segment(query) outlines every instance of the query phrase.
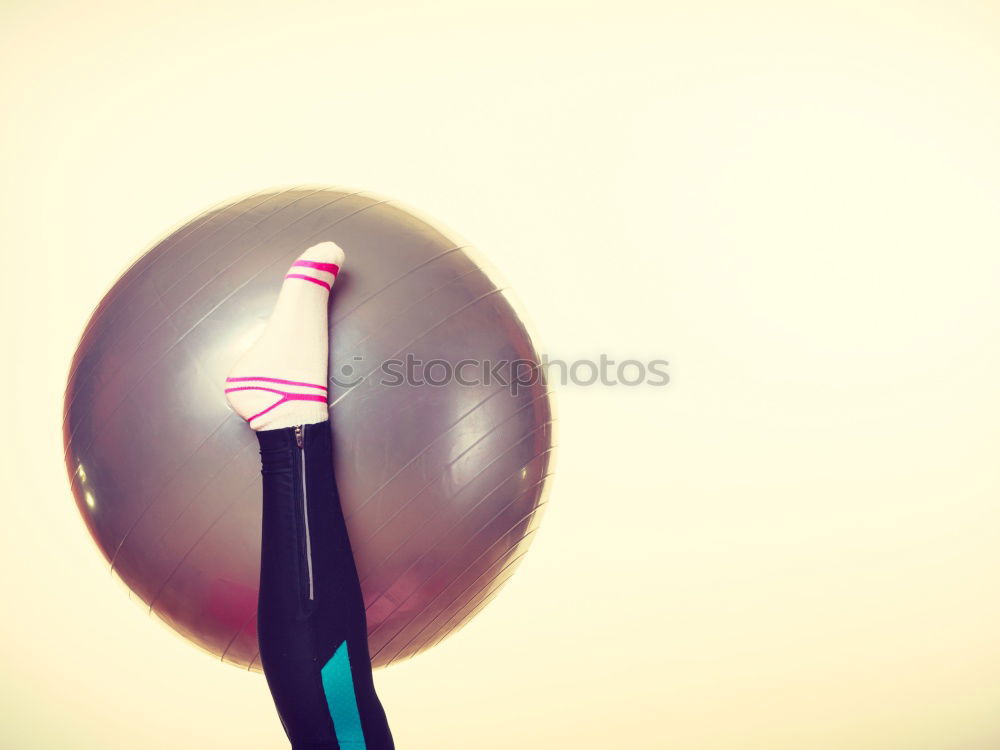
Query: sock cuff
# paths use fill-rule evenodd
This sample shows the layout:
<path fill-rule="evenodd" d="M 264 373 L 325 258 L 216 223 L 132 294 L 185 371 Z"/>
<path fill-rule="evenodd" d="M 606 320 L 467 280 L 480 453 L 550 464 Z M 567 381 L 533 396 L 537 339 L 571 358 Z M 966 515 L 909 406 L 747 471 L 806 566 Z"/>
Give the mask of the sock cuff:
<path fill-rule="evenodd" d="M 260 432 L 266 432 L 289 428 L 293 428 L 297 425 L 304 425 L 308 426 L 328 421 L 329 417 L 328 406 L 324 404 L 285 402 L 272 414 L 264 415 L 250 424 L 251 429 Z"/>

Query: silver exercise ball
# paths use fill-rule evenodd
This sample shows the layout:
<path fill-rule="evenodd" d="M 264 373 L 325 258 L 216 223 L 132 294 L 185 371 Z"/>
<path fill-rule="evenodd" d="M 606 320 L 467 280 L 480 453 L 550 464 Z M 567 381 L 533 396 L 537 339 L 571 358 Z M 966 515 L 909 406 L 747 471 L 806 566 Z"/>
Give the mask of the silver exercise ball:
<path fill-rule="evenodd" d="M 132 592 L 177 632 L 225 662 L 259 671 L 256 619 L 261 523 L 261 482 L 257 439 L 244 421 L 229 409 L 222 391 L 227 370 L 264 328 L 288 266 L 309 244 L 332 239 L 345 249 L 347 260 L 331 300 L 330 410 L 337 481 L 366 601 L 372 664 L 379 667 L 426 650 L 463 626 L 493 599 L 517 568 L 537 529 L 550 475 L 553 418 L 544 380 L 511 385 L 511 368 L 501 369 L 499 379 L 467 365 L 461 381 L 438 382 L 461 360 L 538 363 L 538 352 L 506 293 L 453 233 L 397 203 L 367 192 L 301 187 L 255 194 L 209 210 L 166 236 L 125 272 L 96 308 L 79 342 L 68 379 L 64 411 L 65 458 L 79 511 L 111 568 Z M 392 375 L 407 361 L 437 364 L 400 385 Z"/>

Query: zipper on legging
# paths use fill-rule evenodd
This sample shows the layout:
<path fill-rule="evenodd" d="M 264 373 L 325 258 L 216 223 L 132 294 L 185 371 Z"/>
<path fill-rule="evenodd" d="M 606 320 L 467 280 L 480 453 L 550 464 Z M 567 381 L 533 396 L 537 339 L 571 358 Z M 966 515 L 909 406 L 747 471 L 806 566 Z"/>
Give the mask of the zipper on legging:
<path fill-rule="evenodd" d="M 306 474 L 306 466 L 304 446 L 304 425 L 295 425 L 295 438 L 300 454 L 300 470 L 303 499 L 303 517 L 305 533 L 306 560 L 307 564 L 309 588 L 309 599 L 314 600 L 313 570 L 311 552 L 311 545 L 308 514 L 308 508 Z"/>

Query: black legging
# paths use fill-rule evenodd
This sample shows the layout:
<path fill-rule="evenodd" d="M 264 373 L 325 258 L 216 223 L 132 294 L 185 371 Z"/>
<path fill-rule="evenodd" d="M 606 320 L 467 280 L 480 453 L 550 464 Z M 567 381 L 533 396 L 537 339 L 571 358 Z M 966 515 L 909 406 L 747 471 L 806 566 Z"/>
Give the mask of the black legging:
<path fill-rule="evenodd" d="M 394 745 L 387 721 L 373 684 L 363 597 L 334 478 L 329 421 L 295 427 L 257 431 L 262 464 L 263 492 L 263 517 L 258 619 L 260 660 L 282 724 L 294 750 L 341 748 L 345 750 L 392 750 Z"/>

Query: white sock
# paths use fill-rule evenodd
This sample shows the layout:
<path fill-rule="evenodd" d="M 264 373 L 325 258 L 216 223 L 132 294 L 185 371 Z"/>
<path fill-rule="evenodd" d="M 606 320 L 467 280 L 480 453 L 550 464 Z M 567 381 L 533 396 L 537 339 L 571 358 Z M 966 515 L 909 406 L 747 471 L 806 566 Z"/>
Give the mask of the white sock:
<path fill-rule="evenodd" d="M 343 249 L 329 240 L 310 247 L 293 263 L 285 277 L 275 307 L 264 331 L 247 353 L 236 362 L 226 380 L 225 395 L 232 409 L 247 421 L 253 430 L 270 430 L 323 421 L 328 418 L 327 390 L 328 332 L 328 298 L 337 274 L 344 261 Z"/>

